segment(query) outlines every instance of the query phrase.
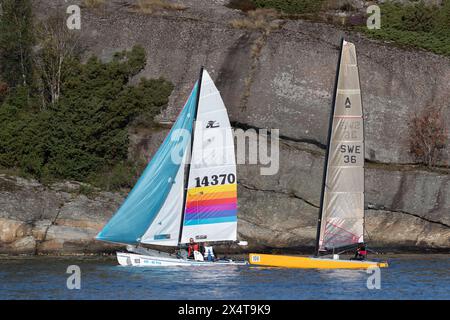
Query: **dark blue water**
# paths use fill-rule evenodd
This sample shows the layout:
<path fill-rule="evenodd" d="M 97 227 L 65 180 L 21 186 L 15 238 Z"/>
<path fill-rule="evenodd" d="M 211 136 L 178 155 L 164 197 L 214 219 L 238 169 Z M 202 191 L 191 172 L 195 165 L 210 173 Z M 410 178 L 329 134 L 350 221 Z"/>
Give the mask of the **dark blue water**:
<path fill-rule="evenodd" d="M 142 268 L 117 266 L 113 258 L 64 258 L 44 257 L 22 258 L 0 258 L 0 299 L 184 299 L 375 299 L 450 299 L 450 255 L 409 255 L 389 257 L 390 267 L 386 269 L 381 269 L 381 289 L 367 289 L 367 280 L 370 275 L 365 271 L 351 270 L 315 270 L 283 269 L 227 266 L 214 268 L 202 267 Z M 81 270 L 81 290 L 67 290 L 66 281 L 69 276 L 66 272 L 68 265 L 78 265 Z"/>

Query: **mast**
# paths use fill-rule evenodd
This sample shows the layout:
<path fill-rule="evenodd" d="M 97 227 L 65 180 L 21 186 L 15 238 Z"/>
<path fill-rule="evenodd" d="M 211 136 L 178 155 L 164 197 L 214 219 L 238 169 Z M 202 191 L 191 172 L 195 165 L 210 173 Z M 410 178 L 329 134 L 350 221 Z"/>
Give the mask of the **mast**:
<path fill-rule="evenodd" d="M 179 246 L 181 242 L 184 220 L 184 215 L 186 207 L 186 202 L 187 196 L 188 186 L 190 171 L 192 157 L 194 138 L 195 127 L 195 123 L 197 118 L 200 95 L 202 79 L 204 67 L 201 65 L 198 83 L 198 88 L 197 92 L 196 103 L 193 120 L 193 126 L 191 138 L 190 153 L 189 161 L 187 165 L 187 172 L 186 177 L 184 181 L 184 186 L 183 205 L 181 218 L 179 235 L 178 242 Z"/>
<path fill-rule="evenodd" d="M 360 92 L 361 104 L 361 109 L 362 125 L 363 129 L 362 133 L 363 145 L 363 149 L 362 153 L 363 155 L 363 173 L 365 170 L 365 144 L 366 146 L 365 137 L 365 132 L 364 109 L 362 93 L 361 86 L 361 79 L 359 70 L 359 66 L 357 70 L 358 72 L 358 76 Z M 365 223 L 365 215 L 364 204 L 363 207 L 363 236 L 365 240 L 365 234 L 366 230 Z M 367 180 L 363 179 L 363 196 L 365 199 L 365 189 L 366 181 Z M 367 241 L 362 242 L 365 244 L 366 242 Z"/>
<path fill-rule="evenodd" d="M 344 39 L 345 38 L 341 38 L 341 45 L 340 52 L 337 65 L 337 69 L 335 79 L 335 83 L 331 111 L 329 119 L 328 135 L 327 139 L 327 143 L 324 166 L 322 183 L 322 187 L 320 199 L 320 206 L 319 210 L 317 227 L 315 247 L 315 256 L 319 256 L 319 249 L 320 233 L 322 222 L 323 209 L 325 189 L 326 185 L 326 179 L 328 168 L 329 154 L 331 138 L 332 130 L 333 120 L 335 109 L 337 91 L 340 69 Z"/>

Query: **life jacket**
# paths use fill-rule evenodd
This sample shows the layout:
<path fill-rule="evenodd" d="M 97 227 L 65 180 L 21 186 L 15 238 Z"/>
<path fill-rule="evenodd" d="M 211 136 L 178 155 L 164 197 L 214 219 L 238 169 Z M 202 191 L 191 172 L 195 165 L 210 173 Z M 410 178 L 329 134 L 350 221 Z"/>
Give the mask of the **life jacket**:
<path fill-rule="evenodd" d="M 367 251 L 365 250 L 358 250 L 358 254 L 363 255 L 363 256 L 367 255 Z"/>
<path fill-rule="evenodd" d="M 194 260 L 197 261 L 204 261 L 203 255 L 198 251 L 194 251 Z"/>
<path fill-rule="evenodd" d="M 199 245 L 196 243 L 192 243 L 194 244 L 189 244 L 188 251 L 188 256 L 194 255 L 193 254 L 194 251 L 199 251 Z"/>
<path fill-rule="evenodd" d="M 205 250 L 204 253 L 204 257 L 207 258 L 208 258 L 208 254 L 209 255 L 213 258 L 214 258 L 214 254 L 213 247 L 211 246 L 205 246 L 204 249 Z"/>

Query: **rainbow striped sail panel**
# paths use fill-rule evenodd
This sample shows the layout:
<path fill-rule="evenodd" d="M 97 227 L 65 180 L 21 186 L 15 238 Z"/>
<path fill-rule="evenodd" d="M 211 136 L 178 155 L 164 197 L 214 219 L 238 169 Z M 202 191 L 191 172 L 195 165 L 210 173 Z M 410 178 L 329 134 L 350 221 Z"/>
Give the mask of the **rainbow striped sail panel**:
<path fill-rule="evenodd" d="M 186 206 L 184 225 L 187 226 L 191 225 L 210 224 L 228 222 L 237 222 L 237 184 L 228 184 L 226 185 L 202 187 L 189 190 Z"/>

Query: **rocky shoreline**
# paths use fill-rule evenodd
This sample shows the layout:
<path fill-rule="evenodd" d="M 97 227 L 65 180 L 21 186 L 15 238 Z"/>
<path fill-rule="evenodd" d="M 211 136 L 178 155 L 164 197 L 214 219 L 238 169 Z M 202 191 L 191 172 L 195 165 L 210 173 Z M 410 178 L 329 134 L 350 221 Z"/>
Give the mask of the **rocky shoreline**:
<path fill-rule="evenodd" d="M 88 195 L 82 194 L 81 183 L 73 182 L 58 183 L 45 186 L 36 181 L 0 173 L 0 254 L 17 255 L 92 255 L 112 254 L 117 250 L 124 250 L 123 246 L 99 242 L 94 239 L 97 233 L 112 215 L 124 199 L 125 192 L 107 192 L 96 189 Z M 245 248 L 234 246 L 221 246 L 218 250 L 222 253 L 244 253 L 249 251 L 282 253 L 311 253 L 314 239 L 315 219 L 315 212 L 308 218 L 309 212 L 300 206 L 301 200 L 294 200 L 288 205 L 298 206 L 299 217 L 287 222 L 282 216 L 277 225 L 268 225 L 257 221 L 261 211 L 259 204 L 267 197 L 285 197 L 285 195 L 250 189 L 241 182 L 239 186 L 240 197 L 239 226 L 239 237 L 249 242 L 249 246 Z M 374 250 L 386 253 L 426 253 L 449 252 L 450 228 L 410 215 L 381 212 L 367 209 L 369 242 Z M 292 229 L 292 223 L 303 225 Z M 273 209 L 269 206 L 265 206 L 265 212 Z M 289 233 L 284 237 L 285 229 Z"/>

